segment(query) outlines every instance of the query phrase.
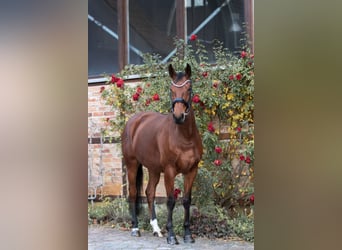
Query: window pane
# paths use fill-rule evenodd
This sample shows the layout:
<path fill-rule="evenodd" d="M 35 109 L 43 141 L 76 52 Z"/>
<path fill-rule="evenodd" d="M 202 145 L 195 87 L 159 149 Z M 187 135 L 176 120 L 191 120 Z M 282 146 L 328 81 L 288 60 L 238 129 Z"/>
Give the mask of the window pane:
<path fill-rule="evenodd" d="M 118 71 L 118 51 L 117 28 L 117 0 L 89 0 L 88 3 L 88 76 L 99 76 L 105 73 L 110 74 Z"/>
<path fill-rule="evenodd" d="M 134 64 L 142 64 L 142 58 L 140 53 L 156 53 L 162 56 L 162 58 L 166 57 L 174 48 L 173 40 L 176 35 L 176 25 L 175 18 L 176 14 L 175 7 L 175 0 L 129 0 L 129 38 L 130 44 L 129 55 L 129 63 Z"/>
<path fill-rule="evenodd" d="M 193 0 L 186 0 L 187 14 L 187 32 L 189 36 L 192 33 L 202 25 L 204 27 L 199 29 L 199 31 L 195 32 L 198 37 L 207 47 L 209 54 L 209 60 L 213 62 L 213 53 L 208 50 L 212 45 L 213 40 L 217 39 L 225 44 L 223 45 L 231 51 L 240 51 L 240 39 L 244 37 L 240 35 L 244 28 L 245 29 L 243 25 L 245 21 L 244 12 L 244 1 L 240 0 L 223 1 Z"/>

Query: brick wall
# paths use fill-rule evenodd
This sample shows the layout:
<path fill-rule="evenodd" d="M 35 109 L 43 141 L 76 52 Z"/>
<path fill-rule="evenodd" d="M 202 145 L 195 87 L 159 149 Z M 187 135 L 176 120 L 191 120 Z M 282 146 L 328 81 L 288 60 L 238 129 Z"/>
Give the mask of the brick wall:
<path fill-rule="evenodd" d="M 104 102 L 101 98 L 100 87 L 108 87 L 105 85 L 88 85 L 88 186 L 97 187 L 97 195 L 114 196 L 126 195 L 128 191 L 125 173 L 125 169 L 123 168 L 120 144 L 116 143 L 109 143 L 103 140 L 102 144 L 100 143 L 101 129 L 106 128 L 106 118 L 115 119 L 115 112 L 108 106 Z M 156 197 L 165 197 L 164 179 L 162 175 L 156 191 Z M 144 186 L 147 186 L 148 176 L 148 172 L 144 168 Z M 136 82 L 131 82 L 133 86 Z M 87 192 L 90 194 L 91 189 Z"/>
<path fill-rule="evenodd" d="M 122 160 L 120 148 L 120 145 L 116 143 L 100 143 L 101 133 L 101 129 L 105 128 L 106 125 L 105 118 L 115 118 L 115 113 L 110 107 L 105 105 L 103 99 L 102 101 L 100 90 L 102 86 L 106 87 L 106 85 L 89 85 L 88 88 L 88 186 L 97 187 L 97 193 L 105 196 L 109 195 L 114 196 L 123 195 L 123 184 L 124 184 L 122 176 Z"/>

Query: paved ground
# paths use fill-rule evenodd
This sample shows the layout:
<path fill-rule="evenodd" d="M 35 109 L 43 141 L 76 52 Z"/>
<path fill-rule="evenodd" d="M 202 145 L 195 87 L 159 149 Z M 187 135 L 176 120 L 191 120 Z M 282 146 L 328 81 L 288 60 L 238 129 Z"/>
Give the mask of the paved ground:
<path fill-rule="evenodd" d="M 230 240 L 226 241 L 222 240 L 212 240 L 201 238 L 195 238 L 196 242 L 192 244 L 184 244 L 181 236 L 177 236 L 180 245 L 170 245 L 166 243 L 166 238 L 153 237 L 151 232 L 141 232 L 141 237 L 131 237 L 129 231 L 122 231 L 106 226 L 101 226 L 93 225 L 88 227 L 88 250 L 122 249 L 129 250 L 133 249 L 146 250 L 161 250 L 178 249 L 193 250 L 198 249 L 203 250 L 254 250 L 254 245 L 255 244 L 241 241 Z"/>

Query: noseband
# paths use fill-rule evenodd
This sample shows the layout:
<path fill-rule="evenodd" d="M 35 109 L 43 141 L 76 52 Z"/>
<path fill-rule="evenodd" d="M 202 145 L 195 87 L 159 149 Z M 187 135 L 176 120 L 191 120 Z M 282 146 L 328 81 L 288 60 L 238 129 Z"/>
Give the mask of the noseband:
<path fill-rule="evenodd" d="M 176 87 L 179 88 L 183 87 L 184 86 L 189 82 L 190 82 L 190 88 L 187 90 L 190 91 L 190 96 L 188 101 L 184 100 L 183 98 L 179 98 L 179 97 L 172 100 L 171 93 L 170 91 L 170 98 L 172 101 L 172 105 L 171 112 L 174 112 L 174 107 L 176 103 L 183 103 L 186 107 L 185 113 L 183 114 L 187 115 L 189 113 L 192 101 L 192 96 L 193 94 L 191 84 L 191 80 L 187 80 L 182 83 L 183 84 L 177 85 L 172 81 L 171 84 Z"/>

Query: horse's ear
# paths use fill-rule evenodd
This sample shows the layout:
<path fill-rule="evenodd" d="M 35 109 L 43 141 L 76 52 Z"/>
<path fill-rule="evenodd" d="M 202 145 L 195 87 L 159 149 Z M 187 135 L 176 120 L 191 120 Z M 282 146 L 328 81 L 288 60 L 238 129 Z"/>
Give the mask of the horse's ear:
<path fill-rule="evenodd" d="M 185 70 L 185 74 L 188 79 L 191 77 L 191 68 L 189 64 L 187 63 Z"/>
<path fill-rule="evenodd" d="M 174 80 L 176 77 L 176 73 L 171 63 L 168 68 L 169 72 L 169 76 Z"/>

